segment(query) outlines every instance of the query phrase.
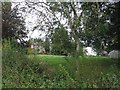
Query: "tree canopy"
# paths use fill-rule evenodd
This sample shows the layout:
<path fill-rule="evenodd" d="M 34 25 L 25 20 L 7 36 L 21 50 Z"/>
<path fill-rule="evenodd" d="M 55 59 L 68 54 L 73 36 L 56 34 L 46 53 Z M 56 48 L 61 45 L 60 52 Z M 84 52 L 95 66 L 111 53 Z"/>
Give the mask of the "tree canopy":
<path fill-rule="evenodd" d="M 27 34 L 25 26 L 25 22 L 21 15 L 18 11 L 18 9 L 17 4 L 12 10 L 11 6 L 12 6 L 11 2 L 2 2 L 2 37 L 4 40 L 4 38 L 8 39 L 12 39 L 15 38 L 13 39 L 18 40 L 22 43 L 20 44 L 23 44 L 24 46 L 25 42 L 23 38 L 27 37 Z"/>
<path fill-rule="evenodd" d="M 72 48 L 70 46 L 74 45 L 74 52 L 77 56 L 82 55 L 83 49 L 82 51 L 83 46 L 90 46 L 96 49 L 96 51 L 101 52 L 102 50 L 106 50 L 109 51 L 113 49 L 119 49 L 118 47 L 119 43 L 119 39 L 120 37 L 118 35 L 120 30 L 119 29 L 119 21 L 120 21 L 119 17 L 120 9 L 119 11 L 120 6 L 120 2 L 110 3 L 112 2 L 45 2 L 26 2 L 23 4 L 22 2 L 22 7 L 19 8 L 24 14 L 27 13 L 36 15 L 37 17 L 36 26 L 31 30 L 40 30 L 44 32 L 45 32 L 46 36 L 45 44 L 46 42 L 45 46 L 44 44 L 46 51 L 50 52 L 50 48 L 54 48 L 54 52 L 59 54 L 63 51 L 64 52 L 70 52 L 68 48 Z M 25 28 L 24 25 L 24 21 L 23 19 L 18 12 L 18 9 L 19 5 L 11 9 L 11 3 L 3 3 L 3 22 L 2 20 L 3 26 L 3 38 L 12 37 L 14 37 L 21 40 L 21 38 L 26 36 Z M 58 50 L 57 52 L 55 51 Z"/>
<path fill-rule="evenodd" d="M 72 48 L 69 36 L 68 35 L 68 31 L 64 30 L 64 28 L 56 28 L 52 36 L 51 40 L 52 44 L 51 49 L 52 47 L 52 53 L 54 54 L 63 55 L 61 54 L 66 54 L 67 56 L 67 54 L 71 52 L 69 51 L 73 49 Z"/>

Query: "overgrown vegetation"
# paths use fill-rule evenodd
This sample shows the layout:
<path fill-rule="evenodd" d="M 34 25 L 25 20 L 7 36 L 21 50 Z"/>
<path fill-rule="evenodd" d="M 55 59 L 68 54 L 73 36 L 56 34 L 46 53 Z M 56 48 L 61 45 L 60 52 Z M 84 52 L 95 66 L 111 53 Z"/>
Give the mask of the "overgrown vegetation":
<path fill-rule="evenodd" d="M 4 42 L 3 45 L 3 77 L 2 81 L 3 85 L 3 88 L 49 88 L 119 88 L 120 86 L 120 74 L 119 69 L 116 64 L 117 64 L 117 60 L 113 60 L 107 57 L 80 57 L 79 60 L 75 60 L 74 58 L 70 57 L 61 56 L 49 55 L 44 56 L 38 55 L 33 55 L 27 56 L 29 55 L 24 54 L 23 50 L 22 50 L 15 48 L 11 48 L 9 42 Z M 7 44 L 7 48 L 6 46 Z"/>

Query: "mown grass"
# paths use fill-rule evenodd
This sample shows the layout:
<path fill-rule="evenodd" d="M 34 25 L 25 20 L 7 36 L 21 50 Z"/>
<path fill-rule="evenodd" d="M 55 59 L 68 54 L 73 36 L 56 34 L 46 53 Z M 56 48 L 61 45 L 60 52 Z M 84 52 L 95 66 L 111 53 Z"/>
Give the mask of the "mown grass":
<path fill-rule="evenodd" d="M 56 55 L 35 55 L 38 59 L 34 60 L 37 62 L 39 62 L 39 60 L 42 60 L 52 65 L 64 64 L 68 63 L 69 60 L 72 61 L 75 59 L 72 57 L 68 57 L 64 56 L 60 55 L 62 56 Z M 97 60 L 109 60 L 110 62 L 110 58 L 109 57 L 99 56 L 82 56 L 84 57 L 80 56 L 78 60 L 78 61 L 82 61 L 87 62 L 85 61 L 89 62 L 90 60 L 90 63 L 93 59 L 95 62 L 95 60 L 99 61 Z M 30 58 L 34 57 L 34 55 L 29 55 L 28 57 Z"/>

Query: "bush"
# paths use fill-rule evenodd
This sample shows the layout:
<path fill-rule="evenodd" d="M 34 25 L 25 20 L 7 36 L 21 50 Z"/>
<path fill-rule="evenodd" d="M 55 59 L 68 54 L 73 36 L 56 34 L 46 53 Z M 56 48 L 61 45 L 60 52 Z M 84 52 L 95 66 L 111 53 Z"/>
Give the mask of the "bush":
<path fill-rule="evenodd" d="M 3 60 L 2 69 L 3 69 L 2 76 L 3 76 L 2 78 L 2 82 L 3 88 L 15 88 L 19 87 L 18 88 L 37 87 L 41 87 L 43 83 L 42 81 L 44 81 L 45 76 L 48 78 L 50 78 L 53 73 L 54 69 L 53 71 L 52 67 L 45 63 L 46 62 L 41 61 L 38 63 L 39 62 L 34 62 L 37 58 L 34 56 L 33 58 L 29 59 L 27 55 L 25 54 L 24 49 L 20 48 L 21 47 L 16 47 L 12 48 L 11 46 L 11 42 L 10 42 L 6 40 L 5 40 L 3 44 L 3 51 L 2 62 Z"/>

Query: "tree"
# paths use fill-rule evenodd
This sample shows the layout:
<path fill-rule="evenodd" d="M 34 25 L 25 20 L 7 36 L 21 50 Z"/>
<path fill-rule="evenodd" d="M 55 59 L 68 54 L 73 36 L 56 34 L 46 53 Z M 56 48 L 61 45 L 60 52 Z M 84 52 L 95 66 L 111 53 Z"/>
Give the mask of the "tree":
<path fill-rule="evenodd" d="M 48 53 L 46 54 L 50 53 L 50 40 L 47 36 L 44 43 L 45 52 Z"/>
<path fill-rule="evenodd" d="M 82 5 L 84 17 L 84 32 L 85 30 L 84 35 L 86 35 L 82 38 L 84 42 L 85 41 L 86 41 L 85 44 L 87 46 L 94 46 L 92 47 L 100 49 L 101 45 L 100 42 L 101 44 L 101 39 L 98 35 L 98 31 L 99 33 L 101 31 L 100 27 L 104 24 L 100 24 L 103 23 L 101 21 L 103 20 L 101 20 L 103 16 L 103 14 L 102 14 L 99 6 L 100 4 L 96 2 L 90 2 L 88 3 L 89 2 L 85 3 Z M 101 16 L 100 18 L 98 17 Z"/>
<path fill-rule="evenodd" d="M 81 54 L 79 53 L 84 51 L 80 51 L 81 44 L 80 40 L 81 41 L 80 39 L 82 34 L 82 30 L 81 26 L 82 28 L 82 22 L 81 24 L 82 20 L 82 13 L 81 9 L 82 10 L 80 6 L 81 6 L 81 3 L 77 2 L 61 2 L 57 3 L 50 3 L 50 8 L 53 12 L 54 13 L 59 13 L 62 15 L 60 16 L 64 18 L 68 21 L 66 22 L 68 26 L 67 28 L 71 30 L 71 35 L 73 38 L 76 44 L 75 43 L 76 47 L 75 45 L 76 49 L 77 50 L 73 53 L 77 53 L 76 54 L 77 57 Z M 59 21 L 58 25 L 60 23 Z"/>
<path fill-rule="evenodd" d="M 108 32 L 110 32 L 109 27 L 109 20 L 110 12 L 109 14 L 107 13 L 109 9 L 109 6 L 111 6 L 111 3 L 107 2 L 93 2 L 89 3 L 83 4 L 82 8 L 83 6 L 84 22 L 84 27 L 85 31 L 83 35 L 84 35 L 86 36 L 82 38 L 83 40 L 84 42 L 85 40 L 85 45 L 90 46 L 91 46 L 96 49 L 97 52 L 99 53 L 103 51 L 103 50 L 107 50 L 108 52 L 108 46 L 110 38 L 109 39 L 110 35 L 109 37 Z"/>
<path fill-rule="evenodd" d="M 49 34 L 53 32 L 54 32 L 54 31 L 56 27 L 60 28 L 62 27 L 65 29 L 63 30 L 69 29 L 71 33 L 70 34 L 74 40 L 75 44 L 74 43 L 76 49 L 74 53 L 77 55 L 75 56 L 79 56 L 81 52 L 84 52 L 79 48 L 82 48 L 82 44 L 81 39 L 83 31 L 82 26 L 82 11 L 81 4 L 82 4 L 84 3 L 74 2 L 46 2 L 48 3 L 41 2 L 43 3 L 37 2 L 29 2 L 31 3 L 26 2 L 26 6 L 22 8 L 24 12 L 25 10 L 25 8 L 29 8 L 28 13 L 37 13 L 38 17 L 39 17 L 38 20 L 38 25 L 35 26 L 33 30 L 38 29 L 43 31 L 47 31 Z M 60 21 L 64 20 L 65 23 L 64 24 Z M 43 9 L 39 10 L 41 9 L 38 9 L 38 7 Z"/>
<path fill-rule="evenodd" d="M 120 34 L 119 36 L 120 30 L 120 17 L 119 19 L 120 13 L 120 2 L 115 2 L 117 3 L 113 3 L 110 7 L 109 5 L 109 11 L 108 12 L 110 15 L 110 22 L 109 27 L 110 31 L 108 33 L 109 38 L 110 36 L 111 41 L 109 41 L 109 46 L 108 46 L 111 50 L 115 49 L 113 50 L 120 50 L 120 40 L 119 42 L 120 38 Z"/>
<path fill-rule="evenodd" d="M 68 55 L 66 54 L 70 53 L 71 45 L 69 38 L 68 33 L 65 29 L 64 31 L 64 28 L 56 28 L 53 34 L 51 39 L 52 45 L 52 52 L 53 54 L 62 55 Z"/>
<path fill-rule="evenodd" d="M 119 37 L 118 35 L 120 30 L 119 29 L 119 25 L 120 27 L 119 22 L 120 22 L 119 17 L 120 9 L 119 11 L 120 6 L 119 8 L 120 3 L 119 2 L 115 3 L 111 3 L 107 2 L 109 3 L 97 2 L 99 3 L 87 3 L 82 6 L 84 10 L 85 18 L 84 22 L 85 28 L 85 37 L 83 37 L 84 42 L 86 39 L 86 45 L 88 45 L 92 46 L 99 52 L 100 52 L 104 50 L 111 51 L 112 49 L 116 49 L 119 50 Z"/>
<path fill-rule="evenodd" d="M 12 10 L 11 5 L 12 5 L 11 2 L 2 2 L 2 38 L 5 39 L 3 38 L 9 39 L 13 39 L 13 38 L 17 41 L 18 38 L 19 40 L 22 45 L 26 45 L 25 41 L 22 39 L 25 38 L 27 36 L 24 24 L 25 24 L 24 20 L 21 15 L 18 11 L 17 4 Z"/>

